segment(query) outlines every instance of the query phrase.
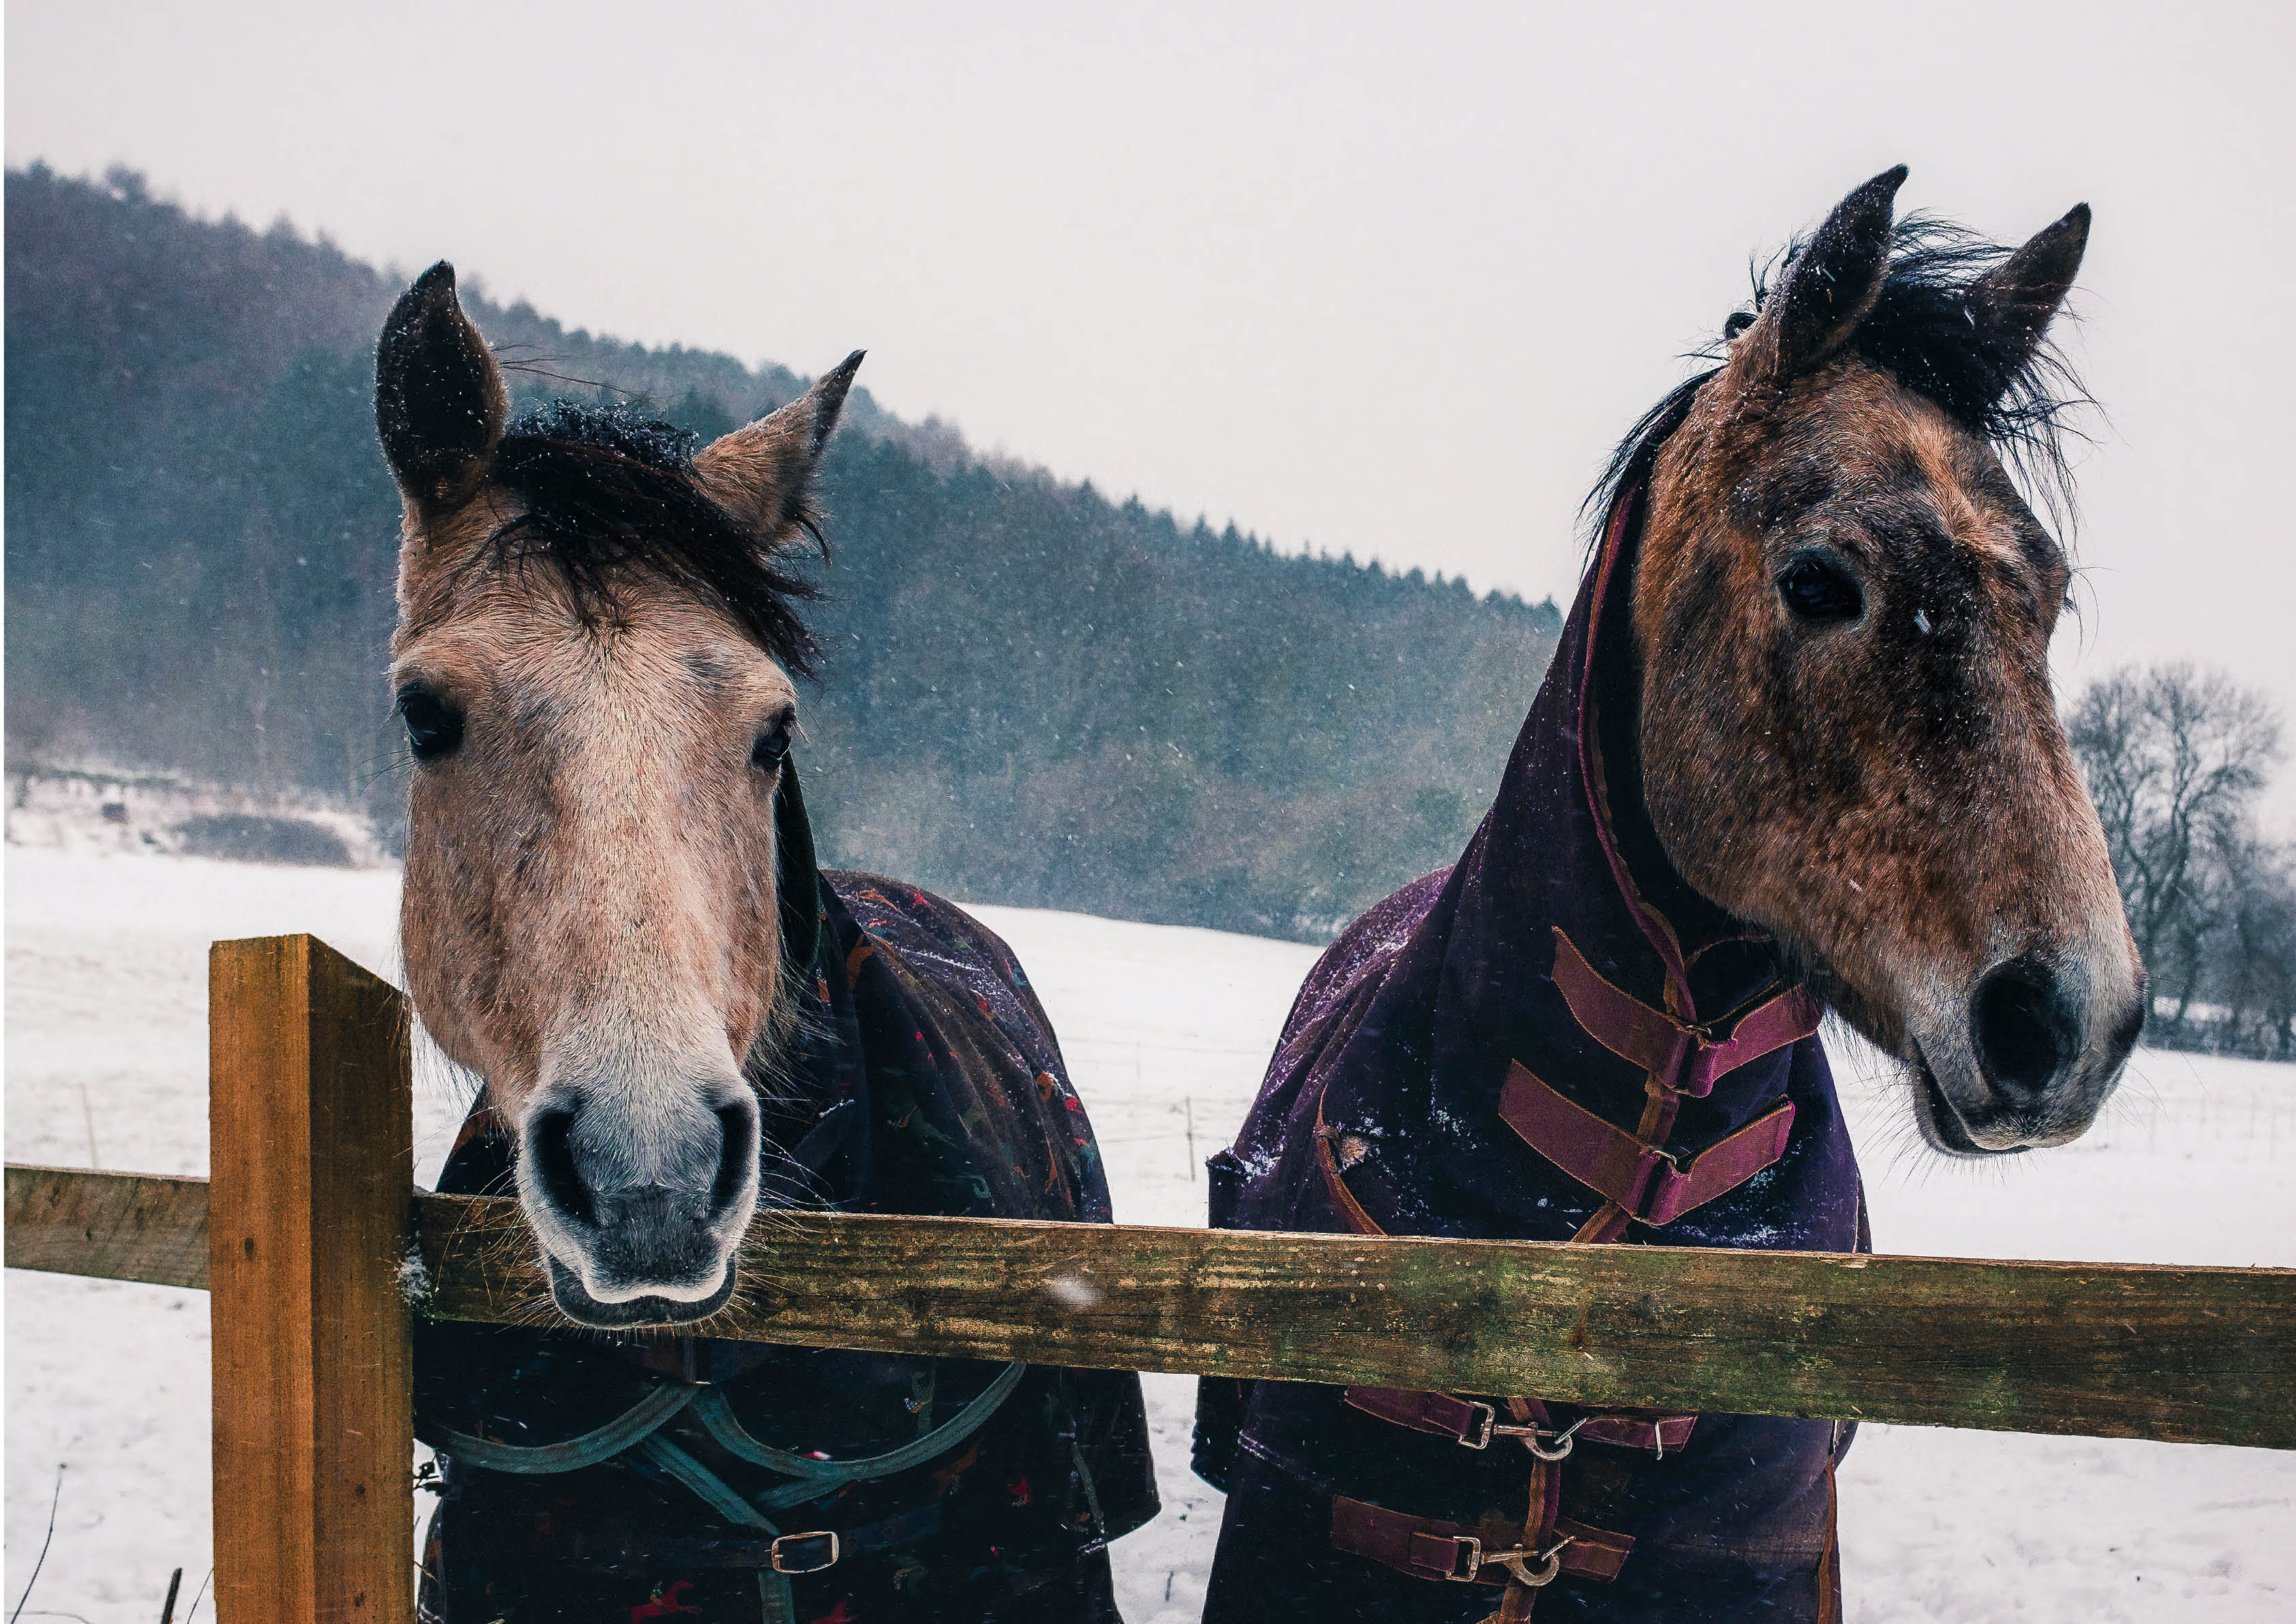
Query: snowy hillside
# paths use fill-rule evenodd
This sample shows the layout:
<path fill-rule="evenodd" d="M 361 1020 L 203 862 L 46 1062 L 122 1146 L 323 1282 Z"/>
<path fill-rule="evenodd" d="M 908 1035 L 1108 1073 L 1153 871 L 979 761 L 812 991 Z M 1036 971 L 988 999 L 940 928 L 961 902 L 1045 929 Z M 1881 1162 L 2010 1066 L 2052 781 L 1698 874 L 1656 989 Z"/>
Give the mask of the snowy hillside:
<path fill-rule="evenodd" d="M 2296 1454 L 1869 1427 L 1844 1468 L 1841 1494 L 1849 1620 L 2277 1620 L 2296 1610 Z M 268 867 L 182 858 L 10 849 L 6 864 L 6 1154 L 10 1160 L 200 1174 L 206 1172 L 204 960 L 209 939 L 307 929 L 386 975 L 394 968 L 395 872 Z M 2143 1052 L 2105 1123 L 2069 1150 L 1973 1168 L 1939 1161 L 1914 1147 L 1902 1110 L 1835 1042 L 1867 1170 L 1877 1243 L 1887 1251 L 2193 1263 L 2296 1265 L 2296 1183 L 2279 1170 L 2282 1142 L 2296 1152 L 2296 1069 Z M 6 1602 L 14 1603 L 38 1551 L 60 1463 L 65 1466 L 53 1550 L 25 1615 L 149 1624 L 171 1567 L 185 1566 L 187 1595 L 209 1561 L 205 1295 L 13 1272 L 6 1276 Z M 1049 1008 L 1105 1148 L 1122 1219 L 1201 1223 L 1203 1186 L 1191 1169 L 1234 1131 L 1313 948 L 1211 932 L 988 907 L 980 915 L 1020 952 Z M 1219 1497 L 1185 1472 L 1189 1380 L 1147 1377 L 1166 1498 L 1164 1517 L 1114 1547 L 1120 1590 L 1133 1624 L 1187 1624 L 1195 1618 L 1218 1521 Z M 417 1080 L 420 1173 L 434 1172 L 463 1103 L 435 1066 Z"/>

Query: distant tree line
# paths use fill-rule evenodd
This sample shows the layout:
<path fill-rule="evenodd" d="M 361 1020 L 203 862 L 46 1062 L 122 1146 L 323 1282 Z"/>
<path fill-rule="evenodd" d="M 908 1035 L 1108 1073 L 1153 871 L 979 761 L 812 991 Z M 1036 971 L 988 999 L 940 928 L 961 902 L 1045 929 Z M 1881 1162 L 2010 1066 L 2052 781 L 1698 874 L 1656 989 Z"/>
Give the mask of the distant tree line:
<path fill-rule="evenodd" d="M 2144 1040 L 2163 1046 L 2296 1061 L 2296 843 L 2267 838 L 2256 825 L 2255 803 L 2284 755 L 2280 712 L 2264 693 L 2240 688 L 2218 673 L 2180 662 L 2111 672 L 2080 693 L 2069 717 L 2069 734 L 2097 807 L 2138 952 L 2150 971 L 2152 1001 Z"/>
<path fill-rule="evenodd" d="M 808 697 L 801 758 L 825 856 L 972 898 L 1319 939 L 1393 887 L 1456 856 L 1488 803 L 1559 630 L 1555 608 L 1343 560 L 1280 555 L 1260 541 L 977 456 L 945 425 L 901 423 L 857 390 L 826 470 L 831 596 L 811 614 L 830 654 L 824 679 Z M 6 176 L 7 717 L 11 760 L 111 760 L 258 789 L 318 789 L 368 809 L 388 830 L 402 814 L 404 759 L 382 677 L 392 610 L 398 504 L 373 439 L 372 341 L 400 282 L 290 230 L 193 219 L 122 170 L 89 183 L 34 167 Z M 803 378 L 697 351 L 625 346 L 469 293 L 473 315 L 514 369 L 517 402 L 622 397 L 709 435 L 793 398 Z"/>
<path fill-rule="evenodd" d="M 857 390 L 827 469 L 832 595 L 812 613 L 830 655 L 824 680 L 807 696 L 802 759 L 825 854 L 972 898 L 1317 939 L 1398 884 L 1457 855 L 1488 802 L 1559 629 L 1554 608 L 1333 559 L 1281 555 L 1232 526 L 1218 530 L 972 454 L 945 424 L 904 424 Z M 400 281 L 288 230 L 192 219 L 121 170 L 91 184 L 35 167 L 6 176 L 7 740 L 9 763 L 159 767 L 254 791 L 319 791 L 368 811 L 389 837 L 402 815 L 404 757 L 382 680 L 397 546 L 397 499 L 373 440 L 371 343 Z M 2253 806 L 2282 752 L 2279 718 L 2264 698 L 2186 666 L 2116 672 L 2079 695 L 2068 718 L 2153 988 L 2148 1042 L 2296 1059 L 2296 851 L 2259 833 Z M 633 396 L 663 417 L 713 436 L 793 398 L 805 379 L 699 351 L 624 346 L 468 293 L 474 315 L 515 369 L 517 402 Z"/>

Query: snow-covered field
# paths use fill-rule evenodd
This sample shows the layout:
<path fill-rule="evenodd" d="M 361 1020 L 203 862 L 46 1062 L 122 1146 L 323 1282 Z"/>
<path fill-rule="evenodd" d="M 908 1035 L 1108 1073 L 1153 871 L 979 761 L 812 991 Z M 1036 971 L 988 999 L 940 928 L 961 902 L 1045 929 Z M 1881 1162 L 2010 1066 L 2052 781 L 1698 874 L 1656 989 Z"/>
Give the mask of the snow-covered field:
<path fill-rule="evenodd" d="M 1906 1620 L 2266 1620 L 2296 1616 L 2296 1453 L 1875 1427 L 1863 1432 L 1841 1485 L 1851 1624 Z M 72 856 L 14 848 L 6 854 L 6 1157 L 198 1175 L 206 1172 L 204 963 L 209 939 L 308 929 L 383 974 L 394 969 L 395 872 L 275 868 L 169 857 Z M 2296 1266 L 2296 1185 L 2278 1162 L 2283 1140 L 2296 1152 L 2296 1069 L 2144 1052 L 2099 1129 L 2073 1148 L 1972 1169 L 1915 1151 L 1898 1103 L 1852 1060 L 1841 1066 L 1866 1161 L 1878 1244 L 1905 1253 Z M 187 1594 L 209 1563 L 207 1315 L 204 1294 L 20 1273 L 6 1275 L 6 1588 L 11 1605 L 31 1571 L 63 1466 L 53 1546 L 25 1616 L 149 1624 L 172 1566 L 185 1567 Z M 1239 1123 L 1312 948 L 1216 933 L 984 907 L 1031 970 L 1109 1154 L 1119 1216 L 1132 1222 L 1201 1223 L 1203 1186 L 1193 1170 Z M 1219 1517 L 1219 1497 L 1185 1471 L 1190 1380 L 1146 1377 L 1166 1500 L 1164 1516 L 1114 1548 L 1126 1613 L 1136 1624 L 1185 1624 L 1196 1617 Z M 422 1173 L 434 1171 L 463 1103 L 437 1076 L 417 1079 Z"/>

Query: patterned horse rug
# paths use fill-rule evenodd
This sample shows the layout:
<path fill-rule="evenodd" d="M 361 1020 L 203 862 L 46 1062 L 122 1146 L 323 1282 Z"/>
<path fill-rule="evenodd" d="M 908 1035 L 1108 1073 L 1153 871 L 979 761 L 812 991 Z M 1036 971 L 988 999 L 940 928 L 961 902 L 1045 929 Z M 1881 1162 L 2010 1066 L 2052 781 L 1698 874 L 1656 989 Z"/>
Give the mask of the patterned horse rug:
<path fill-rule="evenodd" d="M 420 1614 L 432 1624 L 607 1624 L 689 1617 L 700 1624 L 865 1624 L 869 1620 L 1116 1620 L 1105 1546 L 1159 1510 L 1136 1376 L 714 1341 L 436 1323 L 422 1327 L 417 1347 L 418 1433 L 443 1453 L 442 1493 L 425 1551 Z M 866 874 L 823 873 L 818 930 L 791 960 L 811 964 L 794 1052 L 767 1097 L 765 1135 L 791 1159 L 767 1170 L 768 1202 L 845 1210 L 1108 1222 L 1110 1198 L 1090 1128 L 1041 1007 L 1005 945 L 956 908 L 917 890 Z M 441 1188 L 468 1194 L 507 1192 L 512 1142 L 481 1095 L 450 1160 Z"/>
<path fill-rule="evenodd" d="M 1633 488 L 1619 497 L 1490 812 L 1459 862 L 1398 892 L 1352 926 L 1318 964 L 1300 993 L 1258 1103 L 1233 1150 L 1214 1160 L 1215 1226 L 1833 1251 L 1866 1247 L 1859 1179 L 1808 1000 L 1786 980 L 1771 946 L 1694 894 L 1668 865 L 1641 804 L 1628 604 L 1641 501 Z M 1848 1431 L 1823 1421 L 1590 1412 L 1525 1395 L 1457 1395 L 1208 1380 L 1200 1390 L 1196 1469 L 1230 1496 L 1205 1616 L 1210 1624 L 1342 1618 L 1415 1620 L 1547 1619 L 1813 1621 L 1837 1617 L 1831 1475 Z"/>

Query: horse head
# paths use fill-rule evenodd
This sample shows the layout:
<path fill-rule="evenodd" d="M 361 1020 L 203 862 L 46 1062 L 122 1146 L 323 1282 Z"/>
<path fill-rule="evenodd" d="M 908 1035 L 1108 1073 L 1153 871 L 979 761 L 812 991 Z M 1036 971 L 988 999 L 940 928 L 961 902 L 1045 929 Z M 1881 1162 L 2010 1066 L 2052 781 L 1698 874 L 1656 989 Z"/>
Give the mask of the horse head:
<path fill-rule="evenodd" d="M 625 413 L 563 409 L 510 424 L 503 375 L 440 264 L 414 283 L 390 315 L 377 351 L 377 425 L 405 504 L 392 677 L 414 760 L 402 907 L 403 956 L 416 1012 L 447 1055 L 483 1078 L 493 1106 L 517 1136 L 516 1189 L 563 1313 L 594 1326 L 695 1320 L 717 1310 L 734 1290 L 734 1254 L 760 1198 L 760 1087 L 770 1085 L 816 920 L 810 851 L 789 752 L 812 645 L 791 605 L 807 589 L 787 569 L 790 550 L 816 528 L 809 502 L 815 472 L 860 357 L 857 353 L 790 405 L 705 447 Z"/>
<path fill-rule="evenodd" d="M 2059 471 L 2053 432 L 2062 373 L 2046 336 L 2082 259 L 2090 219 L 2085 205 L 2005 254 L 1926 222 L 1893 223 L 1898 168 L 1849 193 L 1732 331 L 1721 365 L 1654 414 L 1643 438 L 1648 510 L 1632 590 L 1644 794 L 1666 855 L 1699 891 L 1775 935 L 1839 1013 L 1907 1066 L 1920 1128 L 1938 1148 L 1968 1155 L 2063 1143 L 2083 1132 L 2112 1090 L 2142 1023 L 2144 982 L 2100 828 L 2053 704 L 2047 652 L 2070 581 L 2066 553 L 2029 505 L 2003 457 Z"/>

